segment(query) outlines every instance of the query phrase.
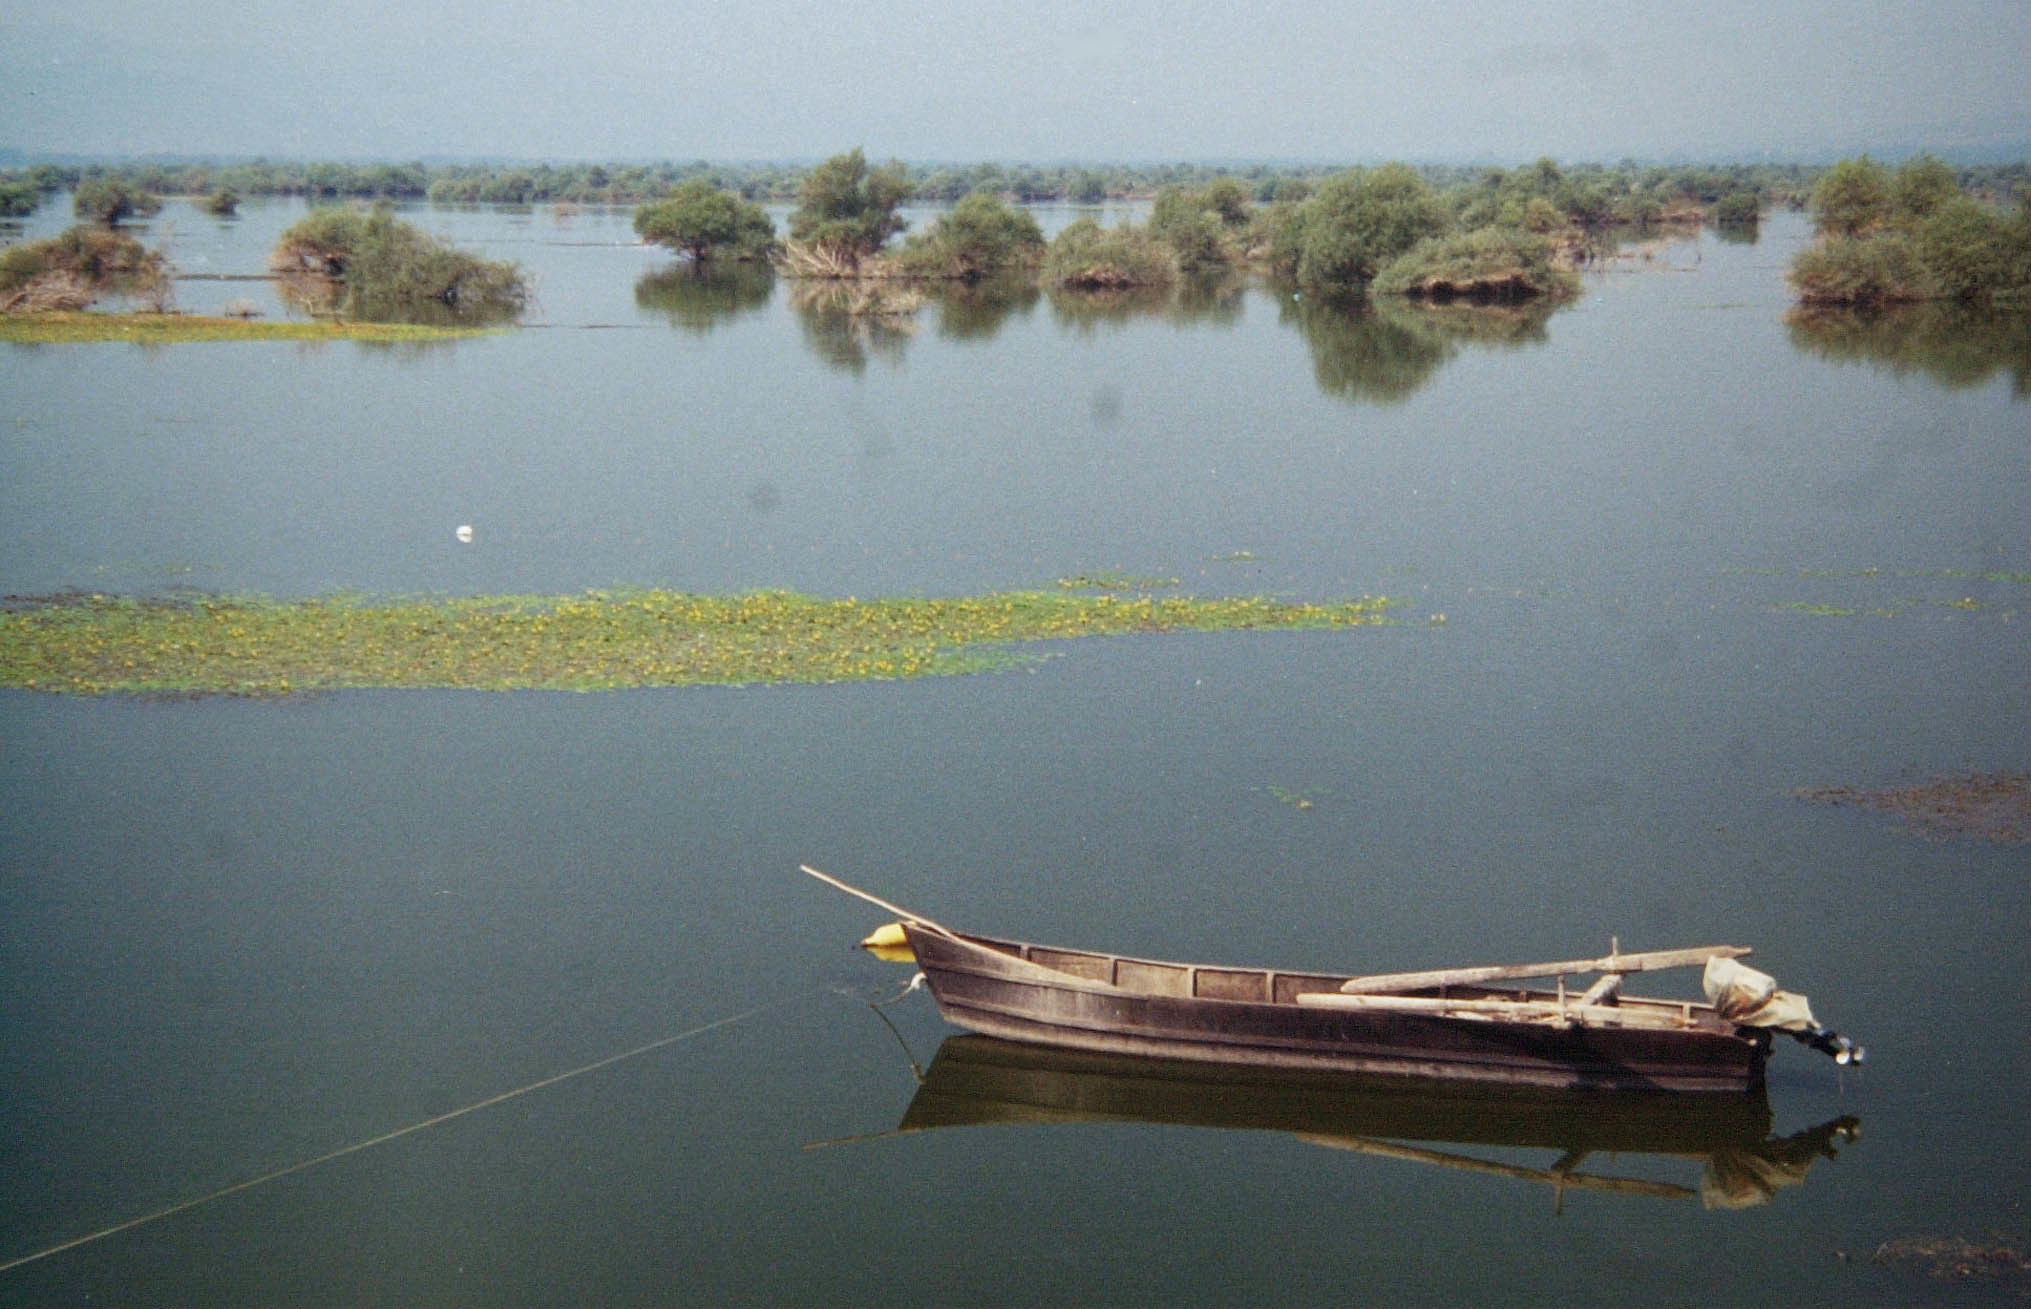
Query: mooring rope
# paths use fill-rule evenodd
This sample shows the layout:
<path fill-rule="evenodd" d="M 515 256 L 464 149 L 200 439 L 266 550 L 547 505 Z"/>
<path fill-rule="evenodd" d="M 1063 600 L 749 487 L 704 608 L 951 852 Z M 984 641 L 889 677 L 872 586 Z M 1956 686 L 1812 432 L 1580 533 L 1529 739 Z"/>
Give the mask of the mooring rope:
<path fill-rule="evenodd" d="M 0 1273 L 125 1232 L 209 1203 L 442 1124 L 513 1099 L 707 1033 L 747 1020 L 783 1002 L 760 1006 L 635 1047 L 391 1131 L 276 1170 L 5 1262 L 0 1262 Z"/>

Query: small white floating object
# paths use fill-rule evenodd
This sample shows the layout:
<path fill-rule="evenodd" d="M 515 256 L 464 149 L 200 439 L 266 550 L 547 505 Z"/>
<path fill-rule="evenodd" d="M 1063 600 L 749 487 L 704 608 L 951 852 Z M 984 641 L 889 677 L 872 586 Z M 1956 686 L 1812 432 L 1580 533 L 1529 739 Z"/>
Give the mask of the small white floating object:
<path fill-rule="evenodd" d="M 456 538 L 459 542 L 470 544 L 474 538 L 474 528 L 469 524 L 461 524 L 456 528 L 455 533 Z"/>

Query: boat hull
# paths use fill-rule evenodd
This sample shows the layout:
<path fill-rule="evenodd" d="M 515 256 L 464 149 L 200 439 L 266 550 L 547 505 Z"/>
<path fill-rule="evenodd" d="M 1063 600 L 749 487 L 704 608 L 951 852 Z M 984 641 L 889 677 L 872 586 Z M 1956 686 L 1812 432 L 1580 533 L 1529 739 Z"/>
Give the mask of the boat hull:
<path fill-rule="evenodd" d="M 1687 1005 L 1684 1026 L 1601 1026 L 1318 1007 L 1297 1002 L 1302 993 L 1337 992 L 1342 978 L 1328 975 L 1168 964 L 937 932 L 911 923 L 909 942 L 944 1017 L 960 1027 L 1008 1040 L 1061 1048 L 1277 1069 L 1320 1069 L 1445 1081 L 1575 1089 L 1737 1093 L 1762 1085 L 1768 1035 L 1747 1034 Z"/>

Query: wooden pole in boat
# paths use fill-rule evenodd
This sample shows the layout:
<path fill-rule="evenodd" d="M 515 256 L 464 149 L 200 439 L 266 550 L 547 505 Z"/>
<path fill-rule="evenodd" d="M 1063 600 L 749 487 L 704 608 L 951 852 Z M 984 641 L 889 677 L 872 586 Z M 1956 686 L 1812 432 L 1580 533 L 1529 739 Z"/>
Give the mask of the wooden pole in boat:
<path fill-rule="evenodd" d="M 1714 956 L 1733 958 L 1751 954 L 1751 948 L 1721 945 L 1686 949 L 1625 953 L 1617 951 L 1606 957 L 1527 964 L 1469 967 L 1358 977 L 1343 982 L 1340 989 L 1348 993 L 1383 993 L 1569 974 L 1598 972 L 1617 974 L 1699 966 Z"/>
<path fill-rule="evenodd" d="M 897 915 L 905 921 L 912 922 L 946 936 L 956 938 L 958 934 L 927 917 L 914 913 L 888 901 L 844 882 L 837 878 L 804 864 L 799 864 L 801 871 L 843 892 L 871 903 Z"/>

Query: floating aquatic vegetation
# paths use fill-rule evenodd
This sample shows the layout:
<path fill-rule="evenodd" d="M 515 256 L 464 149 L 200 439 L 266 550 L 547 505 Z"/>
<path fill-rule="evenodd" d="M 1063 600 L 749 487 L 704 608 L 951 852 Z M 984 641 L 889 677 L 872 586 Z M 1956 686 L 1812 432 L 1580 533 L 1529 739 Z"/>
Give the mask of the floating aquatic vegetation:
<path fill-rule="evenodd" d="M 1131 574 L 1112 570 L 1101 571 L 1057 579 L 1057 584 L 1061 589 L 1073 590 L 1135 591 L 1174 588 L 1180 585 L 1180 579 Z"/>
<path fill-rule="evenodd" d="M 1313 604 L 1248 597 L 1209 598 L 1026 591 L 951 598 L 839 599 L 776 591 L 707 596 L 658 590 L 620 590 L 561 596 L 373 599 L 347 596 L 286 600 L 189 594 L 143 599 L 92 592 L 0 600 L 0 687 L 73 694 L 269 696 L 363 688 L 421 688 L 601 690 L 654 686 L 869 681 L 999 670 L 1034 660 L 1013 648 L 1021 644 L 1102 635 L 1346 627 L 1387 623 L 1388 598 Z"/>
<path fill-rule="evenodd" d="M 1315 798 L 1329 793 L 1326 788 L 1312 787 L 1296 790 L 1277 785 L 1268 785 L 1254 789 L 1269 794 L 1280 803 L 1299 810 L 1309 810 L 1315 807 Z"/>
<path fill-rule="evenodd" d="M 368 342 L 425 342 L 485 334 L 485 329 L 335 321 L 258 321 L 242 318 L 170 313 L 118 313 L 56 312 L 48 313 L 0 315 L 0 341 L 27 344 L 122 342 L 145 344 L 165 344 L 195 342 L 301 340 L 309 341 L 348 340 Z"/>
<path fill-rule="evenodd" d="M 1742 568 L 1726 570 L 1729 576 L 1761 578 L 1789 578 L 1830 585 L 1814 589 L 1840 591 L 1837 598 L 1783 600 L 1769 604 L 1772 611 L 1835 618 L 1897 618 L 1928 610 L 1952 610 L 2008 623 L 2017 616 L 2017 588 L 2031 582 L 2031 573 L 2002 569 L 1910 568 L 1895 570 L 1872 566 L 1852 569 L 1824 568 Z M 1929 590 L 1931 594 L 1903 594 L 1883 599 L 1881 583 L 1903 582 L 1913 591 Z M 1913 583 L 1951 583 L 1951 587 L 1916 587 Z"/>
<path fill-rule="evenodd" d="M 1810 803 L 1867 808 L 1891 815 L 1898 823 L 1919 833 L 1938 838 L 1967 837 L 1999 844 L 2017 844 L 2031 841 L 2031 772 L 1964 772 L 1912 785 L 1876 790 L 1844 786 L 1799 789 L 1789 793 Z"/>
<path fill-rule="evenodd" d="M 1902 598 L 1890 604 L 1865 607 L 1839 605 L 1820 602 L 1792 601 L 1773 606 L 1777 611 L 1828 617 L 1896 618 L 1924 607 L 1952 609 L 1968 613 L 1995 613 L 2007 621 L 2015 615 L 2015 609 L 2002 609 L 1969 596 L 1943 600 L 1925 600 L 1914 598 Z"/>
<path fill-rule="evenodd" d="M 1787 602 L 1776 607 L 1782 611 L 1829 617 L 1863 617 L 1889 618 L 1898 616 L 1911 602 L 1906 601 L 1889 607 L 1880 606 L 1865 609 L 1814 602 Z"/>
<path fill-rule="evenodd" d="M 1907 1268 L 1936 1280 L 1964 1282 L 1978 1280 L 1997 1282 L 2007 1285 L 2031 1285 L 2031 1263 L 2023 1239 L 1996 1237 L 1983 1244 L 1957 1236 L 1914 1236 L 1883 1242 L 1871 1259 L 1876 1265 Z"/>

